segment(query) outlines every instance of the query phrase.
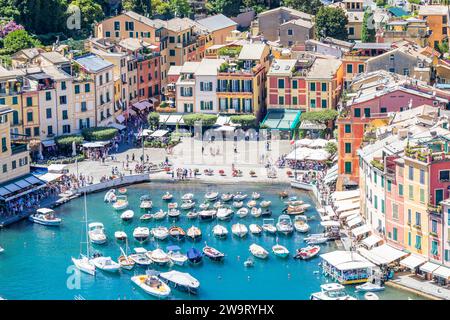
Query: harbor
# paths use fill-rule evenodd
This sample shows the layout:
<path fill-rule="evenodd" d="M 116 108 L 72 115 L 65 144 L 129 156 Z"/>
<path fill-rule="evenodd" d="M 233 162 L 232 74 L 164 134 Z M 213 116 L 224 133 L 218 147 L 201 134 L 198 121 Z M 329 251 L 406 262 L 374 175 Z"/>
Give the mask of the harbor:
<path fill-rule="evenodd" d="M 140 221 L 141 212 L 139 207 L 141 195 L 149 195 L 153 203 L 152 214 L 160 209 L 167 210 L 168 203 L 161 198 L 167 191 L 173 194 L 173 202 L 182 203 L 181 197 L 190 192 L 199 206 L 207 192 L 236 193 L 236 184 L 221 185 L 196 182 L 169 182 L 151 182 L 128 187 L 127 195 L 129 207 L 136 214 L 131 221 L 124 222 L 120 217 L 123 212 L 114 210 L 110 204 L 104 202 L 105 191 L 86 196 L 88 223 L 99 222 L 104 225 L 107 241 L 105 245 L 91 245 L 92 252 L 110 256 L 114 261 L 121 254 L 120 247 L 125 248 L 125 244 L 114 239 L 115 230 L 123 230 L 128 236 L 129 250 L 142 247 L 148 250 L 165 249 L 171 245 L 178 245 L 184 254 L 193 247 L 201 251 L 206 244 L 226 254 L 222 262 L 217 262 L 203 257 L 202 264 L 179 266 L 158 266 L 152 265 L 148 268 L 160 272 L 175 270 L 188 273 L 200 282 L 199 294 L 194 295 L 173 289 L 168 299 L 309 299 L 312 292 L 320 291 L 321 284 L 334 282 L 333 279 L 322 274 L 321 259 L 317 256 L 309 260 L 292 259 L 297 249 L 306 246 L 304 239 L 309 234 L 293 231 L 290 235 L 276 234 L 253 235 L 249 232 L 245 237 L 240 238 L 231 233 L 232 225 L 238 223 L 248 226 L 252 224 L 262 224 L 263 217 L 256 218 L 249 214 L 241 219 L 235 215 L 228 221 L 205 221 L 187 219 L 185 209 L 178 220 L 168 219 L 146 222 Z M 80 296 L 86 299 L 154 299 L 130 281 L 133 276 L 145 274 L 146 268 L 136 266 L 132 271 L 122 270 L 115 274 L 99 271 L 93 276 L 83 273 L 79 274 L 79 288 L 73 277 L 76 273 L 70 258 L 80 253 L 80 243 L 84 236 L 84 198 L 80 197 L 55 208 L 55 213 L 64 220 L 58 228 L 39 225 L 24 220 L 0 231 L 0 241 L 6 249 L 1 258 L 0 273 L 9 275 L 0 279 L 3 297 L 10 299 L 73 299 Z M 241 183 L 238 190 L 249 195 L 248 202 L 253 191 L 262 195 L 256 202 L 271 201 L 272 218 L 276 221 L 286 205 L 279 196 L 280 190 L 288 190 L 289 196 L 312 206 L 306 212 L 311 234 L 324 232 L 316 206 L 310 194 L 289 189 L 287 184 L 251 184 Z M 195 242 L 189 240 L 175 241 L 170 238 L 162 241 L 149 238 L 144 244 L 133 240 L 133 230 L 139 226 L 151 228 L 162 226 L 169 228 L 176 225 L 186 230 L 194 225 L 201 230 L 202 238 Z M 387 287 L 384 291 L 377 293 L 380 299 L 422 299 L 418 295 L 393 288 Z M 267 259 L 251 258 L 255 261 L 252 267 L 247 267 L 243 264 L 251 255 L 249 248 L 251 244 L 259 245 L 269 252 Z M 213 227 L 217 224 L 225 226 L 230 231 L 226 239 L 219 239 L 213 235 Z M 278 243 L 290 251 L 289 257 L 281 258 L 274 255 L 271 248 Z M 329 241 L 320 245 L 321 254 L 333 251 L 339 248 L 337 241 Z M 355 292 L 355 287 L 350 285 L 345 287 L 347 293 L 360 299 L 365 295 L 361 292 Z M 50 267 L 53 277 L 37 277 L 36 274 L 45 274 Z M 25 281 L 28 289 L 26 294 L 18 284 Z"/>

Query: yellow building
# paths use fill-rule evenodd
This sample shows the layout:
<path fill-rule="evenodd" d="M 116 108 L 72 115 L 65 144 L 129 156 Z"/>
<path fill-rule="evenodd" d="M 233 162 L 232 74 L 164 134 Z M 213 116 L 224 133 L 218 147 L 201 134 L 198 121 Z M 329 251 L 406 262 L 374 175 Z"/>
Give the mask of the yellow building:
<path fill-rule="evenodd" d="M 8 105 L 12 109 L 12 113 L 9 117 L 11 127 L 11 131 L 16 134 L 24 134 L 23 125 L 23 118 L 22 103 L 21 94 L 22 80 L 19 78 L 20 72 L 16 70 L 12 71 L 2 70 L 0 68 L 0 105 Z M 13 135 L 12 139 L 16 139 L 18 137 Z"/>

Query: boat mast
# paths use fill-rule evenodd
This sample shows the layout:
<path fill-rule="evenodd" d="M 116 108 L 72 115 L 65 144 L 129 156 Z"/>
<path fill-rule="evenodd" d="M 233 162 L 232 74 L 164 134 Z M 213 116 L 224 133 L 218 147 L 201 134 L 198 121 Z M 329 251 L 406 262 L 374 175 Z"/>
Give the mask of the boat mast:
<path fill-rule="evenodd" d="M 89 253 L 89 249 L 88 232 L 87 214 L 87 207 L 86 196 L 86 192 L 85 190 L 84 197 L 84 203 L 85 223 L 86 241 L 86 250 L 87 258 L 89 259 L 90 254 Z"/>

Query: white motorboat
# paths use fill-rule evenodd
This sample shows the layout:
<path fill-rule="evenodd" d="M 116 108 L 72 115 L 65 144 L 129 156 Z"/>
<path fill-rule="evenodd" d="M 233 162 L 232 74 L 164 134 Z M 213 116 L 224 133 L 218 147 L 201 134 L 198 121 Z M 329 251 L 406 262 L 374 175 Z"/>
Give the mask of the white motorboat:
<path fill-rule="evenodd" d="M 181 253 L 181 248 L 175 245 L 171 245 L 171 246 L 166 247 L 167 253 L 167 255 L 172 262 L 176 265 L 183 266 L 186 262 L 188 259 L 187 255 Z"/>
<path fill-rule="evenodd" d="M 281 245 L 277 244 L 273 246 L 272 247 L 272 252 L 277 256 L 281 258 L 286 258 L 289 254 L 289 250 L 285 247 Z"/>
<path fill-rule="evenodd" d="M 61 223 L 62 219 L 57 217 L 56 218 L 55 212 L 51 209 L 45 208 L 41 208 L 36 210 L 36 213 L 30 216 L 29 220 L 35 223 L 47 226 L 59 226 Z"/>
<path fill-rule="evenodd" d="M 263 219 L 262 229 L 266 232 L 270 234 L 275 234 L 277 231 L 277 229 L 275 225 L 274 224 L 274 219 Z"/>
<path fill-rule="evenodd" d="M 140 218 L 140 221 L 144 221 L 143 222 L 151 220 L 153 217 L 153 215 L 149 213 L 147 213 L 143 214 Z"/>
<path fill-rule="evenodd" d="M 167 216 L 167 212 L 166 212 L 161 209 L 160 210 L 153 214 L 153 219 L 156 220 L 162 220 Z"/>
<path fill-rule="evenodd" d="M 261 234 L 263 230 L 262 227 L 257 224 L 251 224 L 250 223 L 249 228 L 250 233 L 257 235 Z"/>
<path fill-rule="evenodd" d="M 245 261 L 244 262 L 244 266 L 247 267 L 252 267 L 254 266 L 254 262 L 253 259 L 249 258 Z"/>
<path fill-rule="evenodd" d="M 322 291 L 311 294 L 310 300 L 314 300 L 358 300 L 357 299 L 347 294 L 344 286 L 338 283 L 326 283 L 328 284 L 323 284 L 320 286 Z"/>
<path fill-rule="evenodd" d="M 197 293 L 200 286 L 200 282 L 196 278 L 192 277 L 189 273 L 185 273 L 174 270 L 167 272 L 159 273 L 159 277 L 164 281 L 175 288 L 180 289 L 178 290 L 186 291 L 193 294 Z"/>
<path fill-rule="evenodd" d="M 104 226 L 102 223 L 98 222 L 93 222 L 88 225 L 89 231 L 89 238 L 92 244 L 105 244 L 107 240 L 106 234 L 105 234 L 104 230 Z"/>
<path fill-rule="evenodd" d="M 379 300 L 379 299 L 378 295 L 374 294 L 376 293 L 370 292 L 366 292 L 364 296 L 365 300 Z"/>
<path fill-rule="evenodd" d="M 123 187 L 122 187 L 118 189 L 119 194 L 123 195 L 127 194 L 127 190 L 128 192 L 127 188 Z"/>
<path fill-rule="evenodd" d="M 188 194 L 184 194 L 181 198 L 181 200 L 186 201 L 192 201 L 194 197 L 194 194 L 190 193 L 186 193 Z"/>
<path fill-rule="evenodd" d="M 159 226 L 159 227 L 152 228 L 151 232 L 154 238 L 160 240 L 165 240 L 169 235 L 169 233 L 168 228 L 167 228 L 163 226 Z"/>
<path fill-rule="evenodd" d="M 251 200 L 247 202 L 247 206 L 248 208 L 252 208 L 256 206 L 257 204 L 258 203 L 254 200 Z"/>
<path fill-rule="evenodd" d="M 120 257 L 119 255 L 118 261 L 122 269 L 128 270 L 132 270 L 134 268 L 135 264 L 135 262 L 129 258 L 128 254 L 120 247 L 121 253 L 122 253 Z M 126 248 L 127 250 L 127 247 Z"/>
<path fill-rule="evenodd" d="M 306 241 L 308 245 L 313 245 L 326 243 L 329 239 L 328 237 L 324 236 L 322 237 L 315 237 L 305 238 Z"/>
<path fill-rule="evenodd" d="M 256 218 L 261 216 L 262 212 L 262 209 L 260 208 L 254 207 L 250 210 L 250 214 L 254 217 Z"/>
<path fill-rule="evenodd" d="M 233 199 L 234 195 L 231 193 L 225 193 L 221 195 L 221 200 L 225 202 L 231 201 Z"/>
<path fill-rule="evenodd" d="M 310 259 L 318 255 L 320 251 L 320 247 L 316 245 L 312 246 L 308 246 L 303 248 L 298 249 L 296 255 L 293 257 L 296 259 L 300 259 L 305 260 Z"/>
<path fill-rule="evenodd" d="M 385 288 L 382 284 L 378 282 L 378 283 L 367 282 L 361 285 L 358 285 L 355 287 L 357 291 L 373 292 L 383 291 Z"/>
<path fill-rule="evenodd" d="M 169 218 L 175 219 L 179 218 L 179 217 L 181 214 L 180 210 L 174 209 L 169 209 L 168 213 L 167 214 Z"/>
<path fill-rule="evenodd" d="M 248 208 L 244 207 L 243 207 L 238 210 L 237 210 L 236 214 L 239 218 L 243 218 L 246 217 L 249 211 Z"/>
<path fill-rule="evenodd" d="M 131 277 L 131 281 L 134 283 L 147 293 L 156 297 L 161 298 L 167 298 L 170 294 L 171 290 L 169 286 L 161 280 L 155 275 L 139 275 Z"/>
<path fill-rule="evenodd" d="M 105 257 L 101 256 L 92 259 L 92 262 L 95 266 L 97 268 L 104 271 L 109 272 L 118 272 L 120 269 L 120 264 L 111 259 L 111 257 Z"/>
<path fill-rule="evenodd" d="M 257 200 L 261 197 L 260 193 L 256 192 L 252 192 L 252 199 Z"/>
<path fill-rule="evenodd" d="M 180 206 L 181 209 L 186 210 L 193 209 L 191 208 L 195 207 L 196 203 L 195 202 L 191 200 L 186 200 L 188 201 L 183 202 Z"/>
<path fill-rule="evenodd" d="M 242 208 L 243 206 L 243 201 L 234 201 L 232 204 L 234 208 L 239 209 L 237 208 Z"/>
<path fill-rule="evenodd" d="M 123 241 L 127 239 L 127 234 L 123 231 L 117 231 L 114 233 L 115 239 L 119 241 Z"/>
<path fill-rule="evenodd" d="M 171 200 L 173 197 L 173 195 L 171 193 L 167 192 L 162 196 L 162 200 L 167 201 Z"/>
<path fill-rule="evenodd" d="M 266 208 L 270 206 L 271 206 L 271 201 L 269 200 L 263 200 L 265 201 L 261 201 L 260 205 L 262 208 Z"/>
<path fill-rule="evenodd" d="M 139 248 L 134 248 L 135 253 L 128 256 L 129 259 L 135 262 L 135 264 L 139 265 L 140 266 L 147 267 L 153 263 L 146 255 L 147 251 L 145 248 L 137 247 Z"/>
<path fill-rule="evenodd" d="M 238 237 L 242 238 L 246 236 L 248 232 L 248 228 L 243 224 L 237 223 L 238 224 L 233 224 L 231 230 L 232 228 L 232 233 Z"/>
<path fill-rule="evenodd" d="M 307 217 L 303 215 L 296 215 L 294 219 L 294 227 L 297 232 L 304 233 L 308 232 L 310 229 L 310 227 L 308 223 L 307 222 Z"/>
<path fill-rule="evenodd" d="M 168 204 L 168 208 L 169 210 L 172 209 L 176 209 L 178 208 L 178 204 L 177 202 L 173 202 Z"/>
<path fill-rule="evenodd" d="M 189 219 L 196 219 L 198 216 L 198 212 L 194 209 L 193 211 L 189 211 L 186 215 L 186 218 Z"/>
<path fill-rule="evenodd" d="M 105 194 L 104 198 L 104 202 L 111 203 L 116 201 L 116 191 L 115 189 L 111 189 Z"/>
<path fill-rule="evenodd" d="M 254 256 L 261 259 L 265 259 L 268 257 L 269 253 L 268 251 L 261 246 L 260 246 L 256 244 L 251 244 L 249 248 L 249 250 L 253 256 Z"/>
<path fill-rule="evenodd" d="M 116 201 L 114 202 L 113 207 L 116 211 L 124 210 L 128 207 L 129 203 L 127 197 L 123 195 L 119 196 L 118 196 Z"/>
<path fill-rule="evenodd" d="M 211 203 L 205 202 L 204 202 L 200 204 L 199 207 L 201 210 L 207 210 L 209 208 L 210 204 Z"/>
<path fill-rule="evenodd" d="M 217 225 L 213 227 L 212 231 L 214 236 L 216 236 L 218 238 L 226 238 L 228 234 L 228 232 L 227 228 L 221 225 Z"/>
<path fill-rule="evenodd" d="M 227 208 L 219 208 L 216 215 L 219 220 L 227 220 L 231 219 L 234 213 L 231 209 Z"/>
<path fill-rule="evenodd" d="M 217 210 L 218 209 L 224 207 L 224 203 L 221 202 L 221 201 L 217 201 L 213 204 L 213 208 Z"/>
<path fill-rule="evenodd" d="M 145 200 L 141 201 L 140 205 L 140 209 L 145 210 L 150 210 L 152 208 L 153 204 L 154 203 L 150 200 Z"/>
<path fill-rule="evenodd" d="M 292 222 L 289 216 L 287 215 L 280 215 L 278 219 L 278 221 L 276 225 L 277 231 L 286 235 L 292 233 L 294 229 Z"/>
<path fill-rule="evenodd" d="M 136 227 L 133 232 L 133 236 L 137 241 L 142 242 L 146 241 L 150 235 L 150 233 L 149 228 L 145 227 Z"/>
<path fill-rule="evenodd" d="M 247 198 L 247 194 L 242 194 L 241 192 L 237 192 L 234 196 L 233 200 L 238 201 L 242 201 L 246 199 Z"/>
<path fill-rule="evenodd" d="M 187 237 L 193 241 L 195 241 L 201 238 L 202 237 L 202 233 L 200 229 L 198 227 L 192 226 L 191 227 L 187 229 L 187 234 L 186 232 Z"/>
<path fill-rule="evenodd" d="M 202 210 L 204 211 L 200 211 L 198 215 L 199 216 L 201 220 L 211 220 L 215 218 L 216 216 L 216 210 Z"/>
<path fill-rule="evenodd" d="M 218 198 L 218 194 L 220 193 L 217 192 L 207 192 L 204 197 L 206 200 L 210 201 L 214 201 Z"/>
<path fill-rule="evenodd" d="M 169 228 L 169 235 L 173 241 L 181 241 L 185 239 L 186 233 L 183 228 L 182 228 L 178 226 L 173 226 Z"/>
<path fill-rule="evenodd" d="M 121 214 L 120 218 L 124 221 L 129 221 L 133 219 L 134 215 L 134 211 L 132 210 L 127 210 Z"/>
<path fill-rule="evenodd" d="M 169 263 L 170 259 L 169 257 L 162 249 L 158 248 L 152 251 L 149 251 L 146 253 L 147 257 L 155 263 L 161 266 L 166 264 Z"/>
<path fill-rule="evenodd" d="M 205 246 L 202 250 L 203 254 L 210 259 L 214 261 L 222 261 L 224 258 L 225 256 L 226 255 L 215 248 L 208 246 L 205 242 Z"/>
<path fill-rule="evenodd" d="M 304 201 L 300 200 L 291 200 L 284 202 L 286 205 L 291 206 L 298 206 L 304 204 Z"/>

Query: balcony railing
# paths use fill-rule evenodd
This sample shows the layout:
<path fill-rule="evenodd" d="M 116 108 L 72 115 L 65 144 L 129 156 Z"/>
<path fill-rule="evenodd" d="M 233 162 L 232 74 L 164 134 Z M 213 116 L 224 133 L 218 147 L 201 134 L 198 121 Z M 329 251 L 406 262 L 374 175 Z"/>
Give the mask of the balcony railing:
<path fill-rule="evenodd" d="M 11 151 L 13 155 L 16 154 L 27 151 L 27 145 L 25 144 L 12 144 L 11 149 Z"/>
<path fill-rule="evenodd" d="M 429 214 L 440 215 L 442 214 L 442 207 L 440 205 L 436 205 L 428 204 L 427 209 L 427 211 Z"/>

